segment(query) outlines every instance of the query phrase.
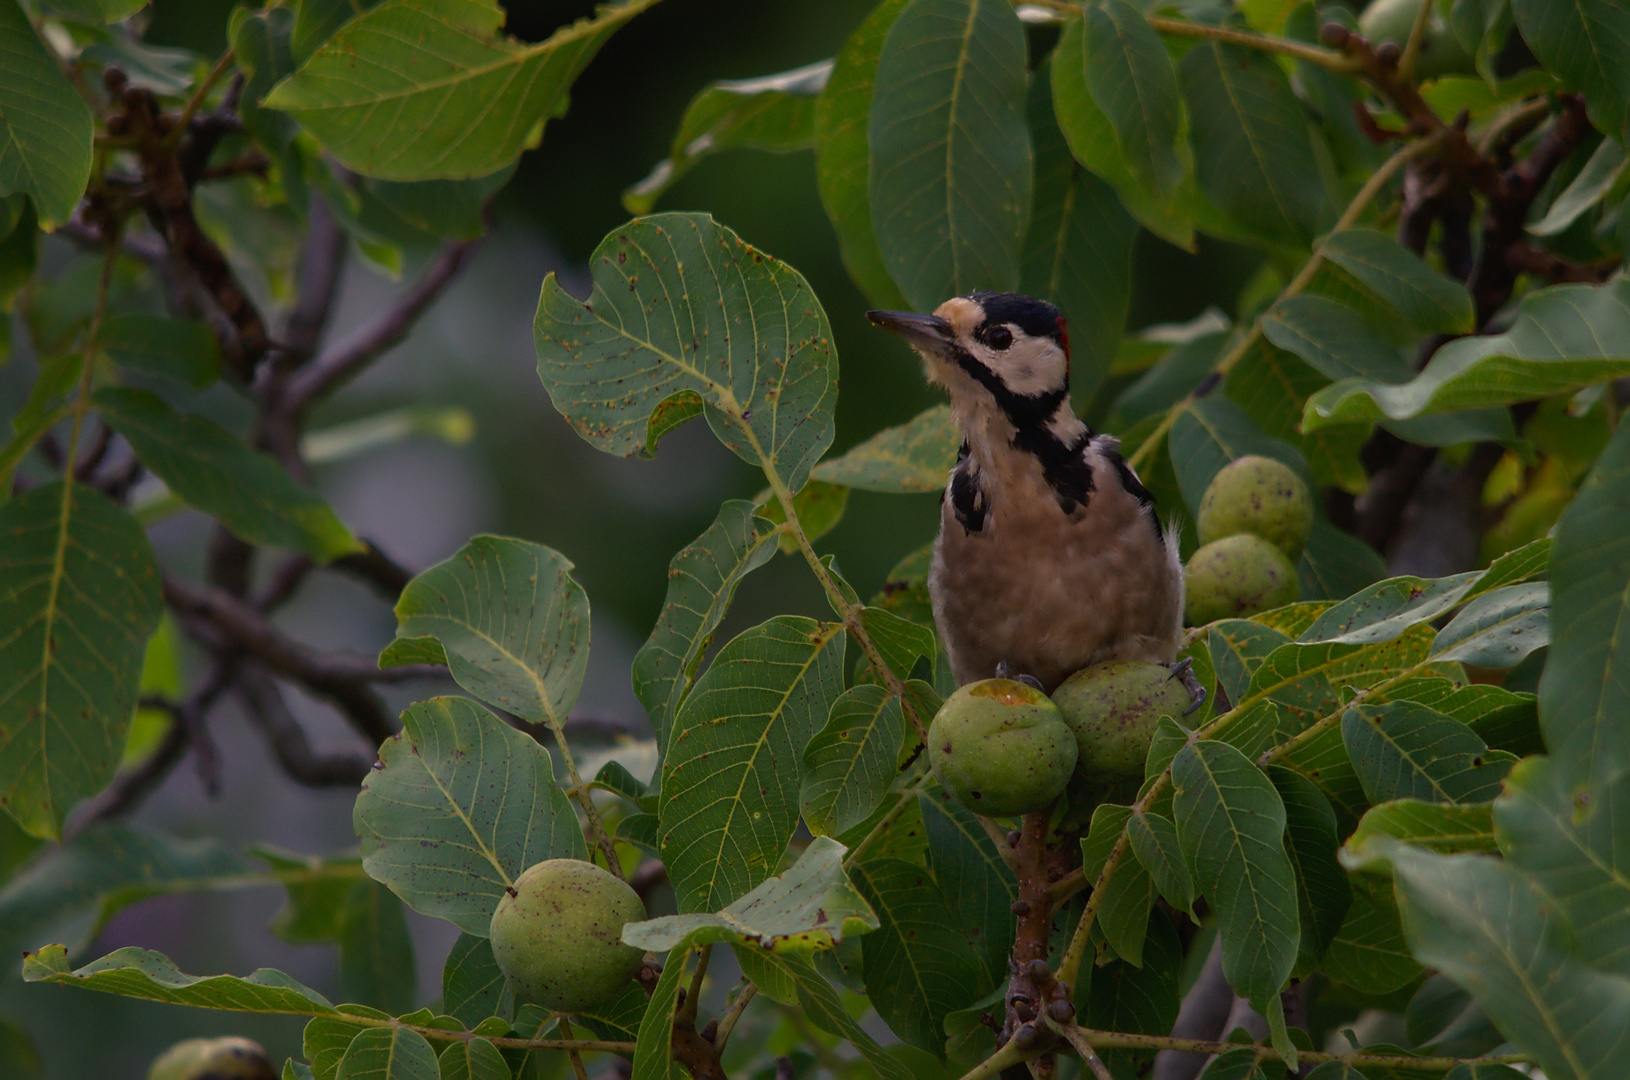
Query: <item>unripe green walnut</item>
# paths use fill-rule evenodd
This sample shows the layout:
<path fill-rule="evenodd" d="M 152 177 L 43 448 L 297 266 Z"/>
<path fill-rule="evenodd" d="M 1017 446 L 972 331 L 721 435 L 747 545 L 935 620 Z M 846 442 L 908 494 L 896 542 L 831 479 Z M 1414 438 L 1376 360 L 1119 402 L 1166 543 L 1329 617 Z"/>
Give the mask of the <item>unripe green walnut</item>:
<path fill-rule="evenodd" d="M 1475 61 L 1439 11 L 1435 10 L 1428 17 L 1416 61 L 1416 74 L 1424 80 L 1447 74 L 1475 74 Z M 1372 0 L 1359 18 L 1359 31 L 1374 47 L 1391 40 L 1401 49 L 1407 42 L 1423 0 Z"/>
<path fill-rule="evenodd" d="M 1293 469 L 1276 459 L 1249 454 L 1231 462 L 1217 473 L 1202 496 L 1197 522 L 1200 545 L 1241 533 L 1250 533 L 1268 541 L 1295 560 L 1305 547 L 1313 524 L 1314 506 L 1310 490 Z"/>
<path fill-rule="evenodd" d="M 1193 554 L 1186 566 L 1186 615 L 1189 625 L 1198 626 L 1223 618 L 1245 617 L 1294 602 L 1298 595 L 1298 582 L 1295 569 L 1280 550 L 1261 538 L 1250 534 L 1237 534 L 1205 545 Z"/>
<path fill-rule="evenodd" d="M 153 1062 L 148 1073 L 148 1080 L 275 1080 L 278 1074 L 266 1052 L 258 1043 L 243 1037 L 189 1038 L 174 1044 Z"/>
<path fill-rule="evenodd" d="M 1010 679 L 990 679 L 960 687 L 946 700 L 930 726 L 927 741 L 933 770 L 946 789 L 969 810 L 987 817 L 1013 816 L 1044 808 L 1062 793 L 1076 765 L 1076 741 L 1053 702 L 1039 690 Z"/>
<path fill-rule="evenodd" d="M 490 923 L 490 942 L 496 962 L 521 1000 L 566 1013 L 604 1005 L 618 996 L 641 964 L 643 952 L 620 941 L 623 925 L 647 918 L 641 898 L 625 883 L 592 863 L 569 858 L 542 861 L 523 872 L 499 903 Z"/>
<path fill-rule="evenodd" d="M 1163 665 L 1137 661 L 1112 661 L 1080 670 L 1066 679 L 1054 692 L 1053 699 L 1074 734 L 1078 749 L 1076 773 L 1084 780 L 1098 783 L 1142 779 L 1148 750 L 1160 715 L 1181 716 L 1193 705 L 1188 691 Z"/>

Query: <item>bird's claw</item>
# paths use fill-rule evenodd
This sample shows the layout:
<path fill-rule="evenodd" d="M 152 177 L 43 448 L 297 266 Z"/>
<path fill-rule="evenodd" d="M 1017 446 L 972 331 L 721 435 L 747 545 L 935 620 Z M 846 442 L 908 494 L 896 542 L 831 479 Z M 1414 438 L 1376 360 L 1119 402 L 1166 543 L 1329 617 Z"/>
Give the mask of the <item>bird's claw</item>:
<path fill-rule="evenodd" d="M 1187 657 L 1165 665 L 1171 673 L 1170 678 L 1178 679 L 1189 693 L 1192 701 L 1191 707 L 1183 713 L 1184 717 L 1192 714 L 1204 704 L 1208 696 L 1206 691 L 1193 673 L 1193 657 Z"/>
<path fill-rule="evenodd" d="M 995 678 L 1007 679 L 1025 684 L 1041 692 L 1045 692 L 1042 683 L 1034 676 L 1027 674 L 1012 674 L 1007 660 L 1003 660 L 998 663 L 995 673 Z"/>

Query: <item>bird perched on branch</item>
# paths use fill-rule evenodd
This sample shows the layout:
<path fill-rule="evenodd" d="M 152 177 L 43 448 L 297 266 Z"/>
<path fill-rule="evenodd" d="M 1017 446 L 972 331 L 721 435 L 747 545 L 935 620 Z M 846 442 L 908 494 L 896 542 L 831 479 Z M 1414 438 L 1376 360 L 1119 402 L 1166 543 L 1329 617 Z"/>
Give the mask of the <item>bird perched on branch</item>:
<path fill-rule="evenodd" d="M 1065 320 L 1053 304 L 1017 294 L 982 292 L 947 300 L 932 314 L 868 311 L 869 320 L 903 338 L 922 356 L 929 380 L 948 390 L 953 418 L 964 439 L 944 496 L 928 582 L 936 625 L 959 685 L 993 676 L 1024 677 L 1049 693 L 1069 675 L 1090 665 L 1121 659 L 1167 664 L 1203 700 L 1187 664 L 1174 664 L 1183 615 L 1183 577 L 1175 534 L 1163 532 L 1154 512 L 1154 499 L 1119 453 L 1115 437 L 1095 433 L 1075 415 L 1069 400 L 1069 354 Z"/>

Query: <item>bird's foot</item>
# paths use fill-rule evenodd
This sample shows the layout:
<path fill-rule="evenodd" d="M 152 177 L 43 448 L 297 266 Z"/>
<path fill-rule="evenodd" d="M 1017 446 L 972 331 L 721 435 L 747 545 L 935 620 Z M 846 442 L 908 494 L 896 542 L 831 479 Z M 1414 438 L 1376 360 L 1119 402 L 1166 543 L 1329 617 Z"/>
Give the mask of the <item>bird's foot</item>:
<path fill-rule="evenodd" d="M 1179 680 L 1190 695 L 1192 703 L 1189 709 L 1185 710 L 1184 716 L 1190 715 L 1201 707 L 1207 699 L 1207 692 L 1193 673 L 1193 660 L 1190 656 L 1171 663 L 1163 664 L 1171 673 L 1170 677 Z"/>
<path fill-rule="evenodd" d="M 1038 678 L 1028 674 L 1012 674 L 1007 660 L 1003 660 L 998 663 L 995 673 L 995 678 L 1007 679 L 1025 684 L 1039 691 L 1045 692 L 1042 684 Z"/>

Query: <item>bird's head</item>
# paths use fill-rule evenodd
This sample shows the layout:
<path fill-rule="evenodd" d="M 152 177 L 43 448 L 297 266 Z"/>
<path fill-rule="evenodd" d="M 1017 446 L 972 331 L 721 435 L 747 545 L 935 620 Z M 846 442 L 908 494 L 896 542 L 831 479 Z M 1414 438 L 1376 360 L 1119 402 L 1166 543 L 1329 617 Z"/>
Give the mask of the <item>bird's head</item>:
<path fill-rule="evenodd" d="M 983 411 L 980 406 L 993 403 L 1017 427 L 1023 428 L 1051 416 L 1069 396 L 1069 357 L 1065 321 L 1056 306 L 1021 294 L 980 292 L 944 301 L 931 316 L 908 312 L 869 311 L 870 321 L 902 337 L 923 357 L 929 380 L 946 388 L 959 411 Z"/>

